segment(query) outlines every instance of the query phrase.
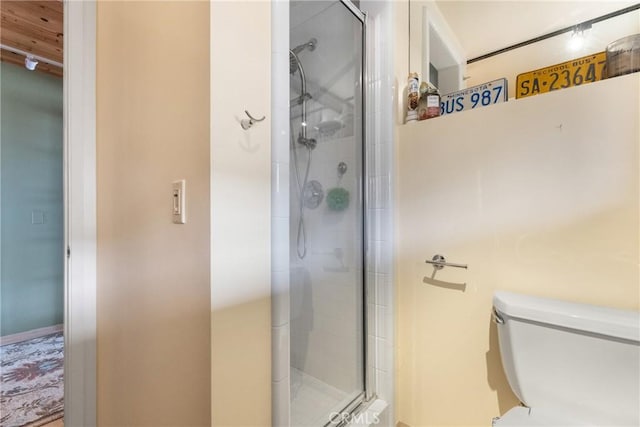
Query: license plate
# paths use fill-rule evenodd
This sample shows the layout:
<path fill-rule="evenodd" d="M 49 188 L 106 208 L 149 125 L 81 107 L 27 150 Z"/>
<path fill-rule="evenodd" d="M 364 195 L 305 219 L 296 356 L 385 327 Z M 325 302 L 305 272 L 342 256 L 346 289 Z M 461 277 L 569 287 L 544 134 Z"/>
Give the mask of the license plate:
<path fill-rule="evenodd" d="M 516 85 L 516 99 L 522 98 L 548 92 L 598 81 L 603 79 L 606 60 L 606 56 L 605 52 L 600 52 L 537 70 L 524 73 L 517 76 Z"/>
<path fill-rule="evenodd" d="M 507 101 L 508 98 L 507 93 L 507 79 L 503 78 L 444 95 L 441 98 L 441 115 L 445 115 L 468 110 L 475 109 Z"/>

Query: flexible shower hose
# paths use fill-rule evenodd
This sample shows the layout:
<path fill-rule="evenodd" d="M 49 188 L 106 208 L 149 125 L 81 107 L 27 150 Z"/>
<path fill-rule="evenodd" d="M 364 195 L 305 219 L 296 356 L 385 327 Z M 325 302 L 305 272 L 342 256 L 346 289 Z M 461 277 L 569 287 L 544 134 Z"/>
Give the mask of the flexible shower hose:
<path fill-rule="evenodd" d="M 307 185 L 311 162 L 312 154 L 312 150 L 310 147 L 306 147 L 308 152 L 306 168 L 303 181 L 301 183 L 298 162 L 297 148 L 295 143 L 292 123 L 290 122 L 291 148 L 293 152 L 296 183 L 298 188 L 298 194 L 299 198 L 298 202 L 299 206 L 299 215 L 297 231 L 296 248 L 297 254 L 300 259 L 304 259 L 306 257 L 307 249 L 307 237 L 304 219 L 304 190 Z"/>

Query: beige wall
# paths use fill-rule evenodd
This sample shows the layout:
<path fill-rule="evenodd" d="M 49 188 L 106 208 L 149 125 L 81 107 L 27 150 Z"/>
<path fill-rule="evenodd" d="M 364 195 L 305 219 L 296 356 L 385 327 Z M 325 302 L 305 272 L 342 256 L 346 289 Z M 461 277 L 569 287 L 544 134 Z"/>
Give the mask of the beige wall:
<path fill-rule="evenodd" d="M 640 77 L 636 74 L 401 127 L 398 143 L 397 231 L 398 341 L 398 420 L 415 427 L 453 425 L 463 426 L 490 425 L 491 419 L 518 404 L 503 375 L 495 326 L 490 319 L 493 292 L 497 289 L 636 310 L 640 308 L 639 241 L 639 213 Z M 469 263 L 469 270 L 445 269 L 432 276 L 433 268 L 423 262 L 437 253 L 444 254 L 450 262 Z"/>
<path fill-rule="evenodd" d="M 270 233 L 271 166 L 270 122 L 272 118 L 270 97 L 271 77 L 271 6 L 269 2 L 220 2 L 211 2 L 211 181 L 212 212 L 211 273 L 212 280 L 211 303 L 212 376 L 211 381 L 212 399 L 211 404 L 212 424 L 216 426 L 265 426 L 271 424 L 271 398 Z M 245 131 L 239 126 L 245 109 L 256 117 L 267 116 L 266 120 Z M 288 108 L 282 114 L 288 118 Z"/>
<path fill-rule="evenodd" d="M 97 12 L 97 53 L 98 305 L 98 425 L 103 426 L 210 426 L 210 295 L 209 272 L 210 260 L 209 187 L 209 6 L 207 2 L 115 2 L 99 2 Z M 171 182 L 183 178 L 187 181 L 187 225 L 171 224 Z"/>

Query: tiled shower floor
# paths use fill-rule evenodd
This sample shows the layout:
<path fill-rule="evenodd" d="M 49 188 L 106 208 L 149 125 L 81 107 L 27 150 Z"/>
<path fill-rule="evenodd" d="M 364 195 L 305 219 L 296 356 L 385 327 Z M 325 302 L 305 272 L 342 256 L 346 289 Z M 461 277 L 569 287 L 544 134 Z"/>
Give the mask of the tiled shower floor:
<path fill-rule="evenodd" d="M 342 410 L 354 398 L 347 393 L 329 385 L 293 367 L 291 369 L 291 427 L 308 426 L 318 427 L 323 426 L 328 422 L 330 413 Z"/>

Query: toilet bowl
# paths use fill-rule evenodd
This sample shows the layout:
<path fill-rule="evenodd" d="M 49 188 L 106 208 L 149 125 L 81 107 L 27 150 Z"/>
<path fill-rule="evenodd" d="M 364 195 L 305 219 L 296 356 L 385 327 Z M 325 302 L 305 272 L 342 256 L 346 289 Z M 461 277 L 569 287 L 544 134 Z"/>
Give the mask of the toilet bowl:
<path fill-rule="evenodd" d="M 497 324 L 499 344 L 503 368 L 511 388 L 522 404 L 509 410 L 502 416 L 494 418 L 493 426 L 640 426 L 640 313 L 633 311 L 621 310 L 505 292 L 495 292 L 493 300 L 494 320 Z"/>

